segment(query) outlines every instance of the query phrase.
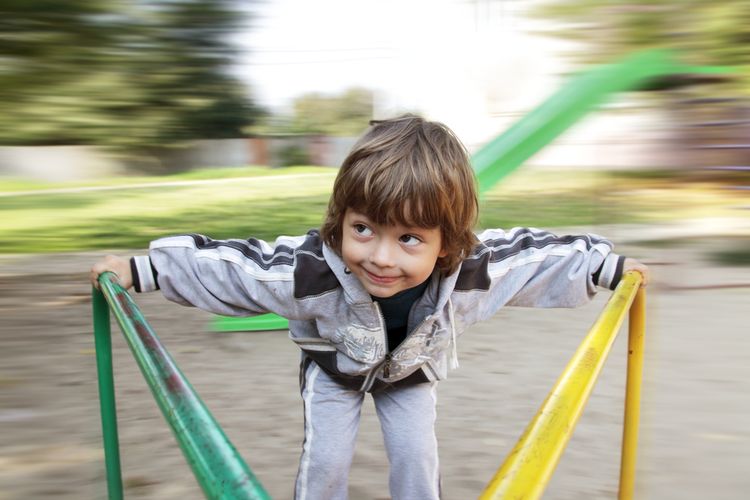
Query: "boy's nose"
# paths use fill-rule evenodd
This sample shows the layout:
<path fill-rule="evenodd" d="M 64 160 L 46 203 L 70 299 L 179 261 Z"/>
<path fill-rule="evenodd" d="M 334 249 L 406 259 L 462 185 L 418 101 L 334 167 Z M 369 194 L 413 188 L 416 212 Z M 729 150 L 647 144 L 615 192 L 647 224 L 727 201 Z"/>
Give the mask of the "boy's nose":
<path fill-rule="evenodd" d="M 370 262 L 381 268 L 390 267 L 394 267 L 394 252 L 390 245 L 386 242 L 379 242 L 375 247 L 370 255 Z"/>

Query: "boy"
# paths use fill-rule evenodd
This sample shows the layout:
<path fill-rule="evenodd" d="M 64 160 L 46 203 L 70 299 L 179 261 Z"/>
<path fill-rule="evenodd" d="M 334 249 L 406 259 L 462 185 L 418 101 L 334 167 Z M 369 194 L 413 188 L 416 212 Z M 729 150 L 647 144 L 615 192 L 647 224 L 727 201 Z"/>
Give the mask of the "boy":
<path fill-rule="evenodd" d="M 295 488 L 296 499 L 347 499 L 348 478 L 364 393 L 371 392 L 382 429 L 391 470 L 389 481 L 394 500 L 438 499 L 440 495 L 437 443 L 434 431 L 437 381 L 446 378 L 449 368 L 457 368 L 456 339 L 470 324 L 489 318 L 502 306 L 573 307 L 589 301 L 598 286 L 614 289 L 624 270 L 638 270 L 646 276 L 647 268 L 636 261 L 615 255 L 609 242 L 595 235 L 559 237 L 536 229 L 488 230 L 476 236 L 473 232 L 478 209 L 475 181 L 465 148 L 446 126 L 409 115 L 391 120 L 373 122 L 373 127 L 359 140 L 339 170 L 322 229 L 294 238 L 280 237 L 273 246 L 257 239 L 216 241 L 195 234 L 152 241 L 148 256 L 136 256 L 128 262 L 111 256 L 92 267 L 92 282 L 104 271 L 115 271 L 126 289 L 133 285 L 138 293 L 160 289 L 170 300 L 225 315 L 246 315 L 271 311 L 290 319 L 290 337 L 302 350 L 300 382 L 304 408 L 305 439 Z"/>

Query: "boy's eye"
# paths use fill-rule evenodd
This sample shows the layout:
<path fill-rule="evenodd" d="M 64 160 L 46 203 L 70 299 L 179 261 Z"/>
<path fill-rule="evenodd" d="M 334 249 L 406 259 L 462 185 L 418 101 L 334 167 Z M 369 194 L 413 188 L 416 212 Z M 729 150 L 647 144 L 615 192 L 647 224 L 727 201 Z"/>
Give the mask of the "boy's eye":
<path fill-rule="evenodd" d="M 421 241 L 421 240 L 413 235 L 405 234 L 406 235 L 402 235 L 399 239 L 401 243 L 407 246 L 415 246 L 422 242 Z"/>
<path fill-rule="evenodd" d="M 363 224 L 354 224 L 353 227 L 355 231 L 358 235 L 364 236 L 368 236 L 372 235 L 372 231 L 370 228 Z"/>

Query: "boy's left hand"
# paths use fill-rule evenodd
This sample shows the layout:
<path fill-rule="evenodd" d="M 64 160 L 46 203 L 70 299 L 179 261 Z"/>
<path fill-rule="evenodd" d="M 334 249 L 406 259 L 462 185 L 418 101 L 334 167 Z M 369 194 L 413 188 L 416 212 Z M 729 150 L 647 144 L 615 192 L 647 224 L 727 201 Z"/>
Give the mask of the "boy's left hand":
<path fill-rule="evenodd" d="M 99 289 L 98 277 L 105 272 L 112 272 L 116 274 L 121 285 L 127 290 L 133 286 L 133 279 L 130 266 L 130 261 L 113 255 L 107 255 L 105 258 L 95 263 L 90 272 L 90 281 L 95 288 Z"/>
<path fill-rule="evenodd" d="M 631 258 L 626 258 L 623 265 L 623 273 L 630 271 L 634 271 L 638 272 L 642 275 L 643 279 L 641 286 L 646 287 L 649 281 L 649 270 L 647 266 L 639 261 L 635 259 Z"/>

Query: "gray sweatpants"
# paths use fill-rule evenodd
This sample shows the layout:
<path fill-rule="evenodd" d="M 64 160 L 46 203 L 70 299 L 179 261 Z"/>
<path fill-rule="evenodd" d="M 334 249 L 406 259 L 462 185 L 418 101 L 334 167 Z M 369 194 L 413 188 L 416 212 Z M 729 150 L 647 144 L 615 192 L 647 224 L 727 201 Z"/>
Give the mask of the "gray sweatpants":
<path fill-rule="evenodd" d="M 344 500 L 348 498 L 348 476 L 353 457 L 364 394 L 347 388 L 333 380 L 311 359 L 303 363 L 300 380 L 304 409 L 305 438 L 295 489 L 295 500 Z M 440 496 L 440 485 L 437 442 L 434 429 L 436 414 L 436 383 L 422 383 L 398 388 L 388 387 L 372 393 L 381 426 L 390 467 L 389 483 L 392 500 L 437 500 Z"/>

